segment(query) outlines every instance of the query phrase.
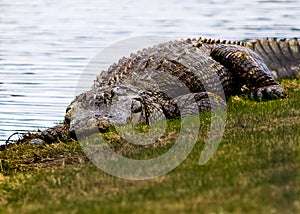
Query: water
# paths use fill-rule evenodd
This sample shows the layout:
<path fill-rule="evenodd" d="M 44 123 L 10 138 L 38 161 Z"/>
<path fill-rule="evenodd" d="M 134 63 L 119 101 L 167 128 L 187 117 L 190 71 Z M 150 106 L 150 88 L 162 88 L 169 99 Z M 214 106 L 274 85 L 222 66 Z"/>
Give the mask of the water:
<path fill-rule="evenodd" d="M 102 0 L 66 0 L 62 1 L 54 0 L 38 0 L 24 1 L 0 0 L 0 126 L 0 145 L 14 132 L 49 127 L 63 119 L 65 108 L 74 98 L 78 79 L 81 73 L 90 60 L 98 53 L 106 47 L 120 40 L 136 36 L 150 35 L 169 36 L 175 38 L 197 37 L 202 36 L 226 39 L 248 39 L 260 37 L 299 37 L 300 31 L 300 0 L 287 0 L 283 1 L 259 0 L 244 1 L 230 0 L 216 0 L 206 1 L 188 0 L 184 1 L 176 0 L 161 1 L 157 0 L 148 1 L 144 0 L 135 1 L 127 0 L 106 1 Z"/>

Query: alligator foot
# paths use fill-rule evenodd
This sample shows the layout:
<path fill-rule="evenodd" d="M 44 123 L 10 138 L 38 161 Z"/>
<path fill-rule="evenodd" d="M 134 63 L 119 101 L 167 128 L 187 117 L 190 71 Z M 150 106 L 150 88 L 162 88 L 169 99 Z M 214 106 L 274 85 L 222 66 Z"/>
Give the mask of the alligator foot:
<path fill-rule="evenodd" d="M 258 88 L 256 91 L 251 94 L 251 96 L 258 100 L 268 100 L 282 98 L 286 97 L 286 94 L 283 88 L 282 88 L 278 85 L 270 85 L 272 86 L 267 86 Z"/>

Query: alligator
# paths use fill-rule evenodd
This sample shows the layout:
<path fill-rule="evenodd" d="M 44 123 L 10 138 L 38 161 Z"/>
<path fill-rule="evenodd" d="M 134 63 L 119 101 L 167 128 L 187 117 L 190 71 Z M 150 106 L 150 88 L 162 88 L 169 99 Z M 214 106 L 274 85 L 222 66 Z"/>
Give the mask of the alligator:
<path fill-rule="evenodd" d="M 165 42 L 142 50 L 123 58 L 98 75 L 91 88 L 91 89 L 77 96 L 66 109 L 64 123 L 37 133 L 33 136 L 48 142 L 52 142 L 65 136 L 76 139 L 79 132 L 86 133 L 96 131 L 105 132 L 108 128 L 118 124 L 151 124 L 164 118 L 171 119 L 177 119 L 181 117 L 180 105 L 191 105 L 186 108 L 193 108 L 199 112 L 209 110 L 215 105 L 221 108 L 226 108 L 225 100 L 234 95 L 245 93 L 258 100 L 280 99 L 286 97 L 286 93 L 277 81 L 278 79 L 299 77 L 300 71 L 300 43 L 297 38 L 289 39 L 263 38 L 252 41 L 232 41 L 201 38 L 197 39 L 188 39 Z M 192 97 L 195 101 L 196 105 L 185 104 L 186 100 Z"/>

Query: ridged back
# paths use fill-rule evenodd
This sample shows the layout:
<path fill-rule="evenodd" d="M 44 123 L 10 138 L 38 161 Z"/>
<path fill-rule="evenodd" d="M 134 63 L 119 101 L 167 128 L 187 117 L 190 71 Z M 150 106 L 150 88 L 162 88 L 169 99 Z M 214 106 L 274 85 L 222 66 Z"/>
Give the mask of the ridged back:
<path fill-rule="evenodd" d="M 299 77 L 300 73 L 300 43 L 297 38 L 289 39 L 291 40 L 284 39 L 278 40 L 275 38 L 270 39 L 266 38 L 264 39 L 258 39 L 249 44 L 248 47 L 254 50 L 264 61 L 264 62 L 273 73 L 276 78 L 280 79 L 284 78 L 288 78 Z"/>

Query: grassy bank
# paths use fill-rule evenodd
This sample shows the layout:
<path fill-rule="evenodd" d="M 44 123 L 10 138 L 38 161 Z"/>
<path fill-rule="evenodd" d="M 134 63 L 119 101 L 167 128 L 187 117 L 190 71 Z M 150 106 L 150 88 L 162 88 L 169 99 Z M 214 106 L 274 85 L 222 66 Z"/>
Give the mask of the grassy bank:
<path fill-rule="evenodd" d="M 0 213 L 150 213 L 300 213 L 300 154 L 300 80 L 286 80 L 281 83 L 289 95 L 288 99 L 263 102 L 255 102 L 242 97 L 234 97 L 228 102 L 227 125 L 223 139 L 217 151 L 209 162 L 202 166 L 198 165 L 198 160 L 204 144 L 198 141 L 190 155 L 183 163 L 170 173 L 152 180 L 136 181 L 122 179 L 111 176 L 100 170 L 88 161 L 77 142 L 71 141 L 66 143 L 31 145 L 14 145 L 4 151 L 0 151 Z"/>

